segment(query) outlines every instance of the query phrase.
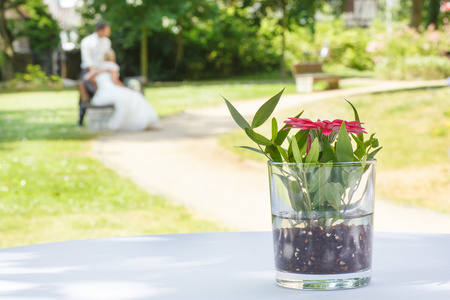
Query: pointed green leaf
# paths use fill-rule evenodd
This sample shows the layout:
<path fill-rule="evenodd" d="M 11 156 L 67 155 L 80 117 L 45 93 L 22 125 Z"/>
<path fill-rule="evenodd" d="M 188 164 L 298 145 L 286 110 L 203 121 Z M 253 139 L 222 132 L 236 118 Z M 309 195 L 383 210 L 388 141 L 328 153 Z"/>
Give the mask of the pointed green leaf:
<path fill-rule="evenodd" d="M 251 128 L 251 127 L 247 121 L 244 118 L 229 101 L 223 97 L 229 110 L 232 117 L 239 127 L 240 127 L 245 130 L 247 128 Z"/>
<path fill-rule="evenodd" d="M 379 144 L 378 139 L 374 138 L 371 143 L 371 145 L 374 149 L 375 148 L 379 147 Z"/>
<path fill-rule="evenodd" d="M 254 147 L 244 146 L 237 146 L 235 147 L 240 148 L 250 150 L 258 153 L 261 154 L 265 155 L 265 153 L 259 149 L 253 148 Z"/>
<path fill-rule="evenodd" d="M 353 160 L 353 151 L 350 139 L 345 126 L 345 122 L 342 122 L 341 128 L 340 128 L 336 144 L 336 150 L 337 160 L 340 162 L 352 162 Z"/>
<path fill-rule="evenodd" d="M 325 138 L 323 139 L 322 148 L 322 154 L 321 161 L 325 163 L 332 161 L 336 161 L 336 157 L 334 151 L 333 151 L 329 142 L 327 138 Z"/>
<path fill-rule="evenodd" d="M 284 159 L 285 161 L 289 163 L 290 161 L 289 157 L 285 149 L 278 145 L 276 145 L 277 148 L 280 153 Z"/>
<path fill-rule="evenodd" d="M 364 142 L 362 141 L 356 136 L 352 133 L 350 133 L 353 139 L 357 144 L 358 148 L 361 148 L 365 150 L 366 148 L 366 146 Z"/>
<path fill-rule="evenodd" d="M 325 201 L 326 201 L 325 194 L 325 189 L 321 189 L 314 193 L 313 197 L 313 208 L 317 209 L 318 208 L 322 207 Z"/>
<path fill-rule="evenodd" d="M 311 148 L 307 156 L 306 155 L 305 163 L 317 163 L 318 161 L 319 156 L 320 152 L 320 147 L 318 138 L 315 138 L 311 145 Z"/>
<path fill-rule="evenodd" d="M 284 87 L 280 92 L 271 98 L 267 101 L 259 108 L 254 117 L 252 123 L 252 128 L 256 128 L 262 125 L 270 116 L 273 112 L 280 99 L 281 96 L 284 91 Z"/>
<path fill-rule="evenodd" d="M 341 205 L 342 196 L 345 190 L 344 190 L 343 186 L 339 183 L 332 182 L 330 183 L 326 183 L 325 188 L 325 197 L 327 201 L 331 205 L 337 210 L 339 210 Z"/>
<path fill-rule="evenodd" d="M 273 145 L 272 144 L 272 142 L 268 139 L 260 134 L 256 133 L 255 131 L 250 128 L 245 128 L 245 131 L 248 137 L 256 143 L 260 145 L 267 146 Z"/>
<path fill-rule="evenodd" d="M 368 155 L 367 159 L 369 160 L 373 160 L 375 156 L 383 147 L 381 147 L 377 149 L 368 154 Z"/>
<path fill-rule="evenodd" d="M 361 148 L 357 148 L 354 153 L 355 156 L 360 160 L 365 156 L 366 152 L 365 150 Z"/>
<path fill-rule="evenodd" d="M 297 137 L 293 136 L 291 144 L 292 146 L 292 150 L 295 161 L 295 162 L 300 163 L 302 163 L 303 162 L 297 142 L 296 138 Z"/>
<path fill-rule="evenodd" d="M 366 148 L 371 146 L 374 138 L 375 133 L 373 133 L 370 137 L 368 141 L 364 142 L 366 147 Z"/>
<path fill-rule="evenodd" d="M 360 165 L 359 167 L 353 168 L 351 170 L 349 174 L 348 173 L 347 183 L 346 187 L 349 187 L 352 191 L 356 185 L 356 183 L 360 180 L 363 173 L 363 169 Z"/>
<path fill-rule="evenodd" d="M 308 187 L 310 192 L 314 192 L 318 191 L 320 187 L 324 187 L 327 182 L 327 181 L 330 176 L 332 168 L 330 167 L 320 167 L 315 169 L 314 173 L 312 176 Z"/>
<path fill-rule="evenodd" d="M 260 145 L 268 146 L 272 145 L 272 142 L 270 140 L 263 136 L 255 132 L 251 129 L 249 128 L 245 128 L 245 131 L 248 137 L 254 141 L 256 143 Z"/>
<path fill-rule="evenodd" d="M 277 137 L 274 142 L 278 145 L 282 145 L 282 144 L 286 138 L 289 133 L 291 129 L 285 129 L 288 127 L 292 125 L 286 124 L 285 125 L 282 129 L 278 132 Z M 295 116 L 294 118 L 298 118 L 303 114 L 303 110 L 302 112 Z"/>
<path fill-rule="evenodd" d="M 357 144 L 357 148 L 354 152 L 355 155 L 360 161 L 362 158 L 366 153 L 367 149 L 365 143 L 362 141 L 356 136 L 352 133 L 351 134 L 351 135 L 353 139 Z"/>
<path fill-rule="evenodd" d="M 360 119 L 357 111 L 353 104 L 346 99 L 344 100 L 347 101 L 351 106 L 354 112 L 355 120 L 356 121 L 360 121 Z M 363 133 L 358 133 L 358 138 L 362 141 L 364 141 L 364 138 Z"/>
<path fill-rule="evenodd" d="M 307 130 L 301 130 L 295 135 L 300 151 L 301 156 L 303 156 L 305 153 L 306 155 L 307 146 L 307 142 L 309 133 L 309 129 Z"/>
<path fill-rule="evenodd" d="M 350 104 L 353 110 L 354 111 L 355 121 L 360 121 L 358 113 L 356 109 L 352 103 L 346 99 L 345 100 L 346 102 Z"/>
<path fill-rule="evenodd" d="M 270 140 L 274 141 L 276 140 L 278 132 L 278 127 L 277 122 L 275 118 L 272 118 L 272 139 Z"/>
<path fill-rule="evenodd" d="M 302 191 L 298 185 L 296 181 L 292 180 L 285 176 L 278 174 L 274 174 L 273 178 L 276 191 L 276 193 L 281 196 L 279 198 L 288 205 L 289 205 L 296 211 L 300 211 L 305 209 L 305 203 L 304 195 Z"/>
<path fill-rule="evenodd" d="M 280 153 L 275 145 L 270 145 L 272 146 L 267 146 L 265 149 L 265 151 L 270 157 L 272 161 L 277 162 L 283 162 L 283 161 L 282 157 Z"/>

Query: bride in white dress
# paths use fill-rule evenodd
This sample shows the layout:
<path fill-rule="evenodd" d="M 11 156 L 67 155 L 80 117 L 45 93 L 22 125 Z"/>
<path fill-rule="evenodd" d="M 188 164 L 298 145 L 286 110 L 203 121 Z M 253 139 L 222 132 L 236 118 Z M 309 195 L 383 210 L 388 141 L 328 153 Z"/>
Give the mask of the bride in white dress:
<path fill-rule="evenodd" d="M 89 72 L 85 76 L 85 80 L 95 80 L 97 86 L 97 90 L 92 100 L 93 105 L 114 105 L 114 112 L 107 125 L 108 129 L 116 131 L 138 131 L 159 128 L 159 118 L 156 112 L 144 96 L 140 93 L 124 86 L 119 79 L 119 67 L 115 62 L 115 55 L 112 50 L 105 55 L 105 61 L 100 64 L 97 69 Z"/>

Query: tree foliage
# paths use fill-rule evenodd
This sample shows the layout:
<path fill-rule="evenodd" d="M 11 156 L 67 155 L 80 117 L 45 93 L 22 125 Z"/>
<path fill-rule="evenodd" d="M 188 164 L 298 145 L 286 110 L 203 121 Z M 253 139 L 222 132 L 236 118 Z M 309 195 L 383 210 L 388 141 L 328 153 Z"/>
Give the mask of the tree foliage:
<path fill-rule="evenodd" d="M 42 0 L 28 0 L 22 5 L 28 14 L 28 18 L 25 21 L 18 24 L 19 28 L 18 37 L 23 36 L 28 37 L 30 42 L 30 46 L 33 51 L 52 50 L 58 48 L 60 41 L 59 32 L 60 34 L 60 29 L 58 23 L 48 11 L 48 6 L 44 4 Z"/>
<path fill-rule="evenodd" d="M 272 71 L 279 68 L 281 55 L 281 66 L 286 65 L 283 58 L 284 50 L 283 42 L 274 46 L 273 41 L 292 25 L 313 27 L 314 13 L 325 1 L 316 1 L 284 0 L 280 1 L 228 0 L 215 1 L 201 0 L 180 1 L 174 0 L 143 1 L 139 0 L 115 1 L 85 0 L 84 19 L 91 24 L 101 19 L 111 22 L 112 34 L 111 38 L 123 71 L 128 74 L 137 74 L 140 61 L 148 58 L 149 78 L 161 80 L 170 79 L 194 79 L 241 74 L 245 72 Z M 279 3 L 285 6 L 285 24 L 279 17 Z M 149 48 L 140 47 L 146 40 Z M 267 28 L 273 26 L 272 32 Z"/>

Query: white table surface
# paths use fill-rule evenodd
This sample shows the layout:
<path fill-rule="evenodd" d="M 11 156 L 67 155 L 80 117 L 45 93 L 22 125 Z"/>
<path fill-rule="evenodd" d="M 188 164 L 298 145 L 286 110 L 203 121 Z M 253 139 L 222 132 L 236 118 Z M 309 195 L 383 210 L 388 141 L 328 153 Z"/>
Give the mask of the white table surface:
<path fill-rule="evenodd" d="M 53 299 L 126 300 L 145 299 L 192 299 L 197 300 L 238 299 L 344 299 L 348 300 L 371 299 L 450 300 L 450 235 L 440 234 L 375 233 L 372 283 L 366 287 L 348 290 L 330 291 L 302 291 L 279 287 L 275 282 L 271 232 L 235 232 L 231 233 L 212 233 L 161 235 L 71 241 L 0 249 L 0 299 L 29 299 L 36 300 Z"/>

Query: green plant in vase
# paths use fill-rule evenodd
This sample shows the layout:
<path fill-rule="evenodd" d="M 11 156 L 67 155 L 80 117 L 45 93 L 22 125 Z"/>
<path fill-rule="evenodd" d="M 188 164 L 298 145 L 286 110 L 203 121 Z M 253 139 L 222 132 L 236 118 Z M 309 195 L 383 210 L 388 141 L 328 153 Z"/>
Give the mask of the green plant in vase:
<path fill-rule="evenodd" d="M 374 158 L 381 148 L 374 134 L 368 137 L 355 107 L 349 102 L 355 117 L 355 121 L 332 120 L 318 120 L 314 122 L 306 118 L 301 118 L 303 111 L 294 117 L 287 119 L 281 129 L 275 117 L 271 119 L 271 137 L 266 137 L 254 131 L 270 118 L 283 92 L 283 90 L 262 105 L 257 111 L 250 125 L 228 100 L 225 101 L 234 120 L 245 132 L 249 138 L 257 144 L 257 148 L 242 147 L 265 155 L 268 159 L 272 213 L 272 224 L 274 236 L 275 259 L 277 270 L 282 273 L 307 274 L 337 274 L 366 272 L 364 276 L 357 275 L 358 280 L 349 282 L 348 278 L 340 282 L 344 288 L 365 285 L 370 281 L 373 211 L 375 168 L 376 162 Z M 278 283 L 285 286 L 298 288 L 298 284 L 277 275 Z M 315 281 L 309 285 L 311 289 L 323 286 Z M 329 288 L 329 283 L 324 283 L 325 288 Z M 307 288 L 302 281 L 301 288 Z"/>

